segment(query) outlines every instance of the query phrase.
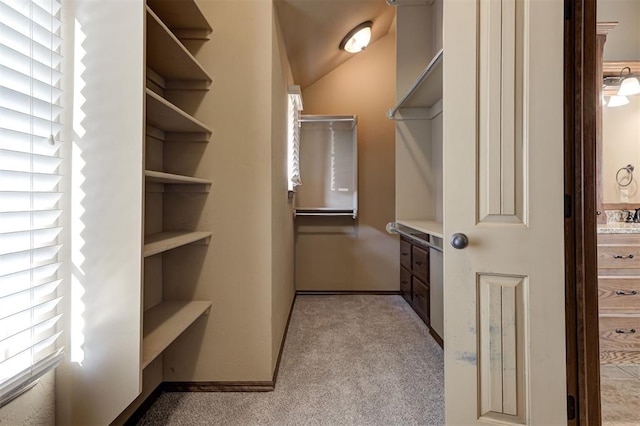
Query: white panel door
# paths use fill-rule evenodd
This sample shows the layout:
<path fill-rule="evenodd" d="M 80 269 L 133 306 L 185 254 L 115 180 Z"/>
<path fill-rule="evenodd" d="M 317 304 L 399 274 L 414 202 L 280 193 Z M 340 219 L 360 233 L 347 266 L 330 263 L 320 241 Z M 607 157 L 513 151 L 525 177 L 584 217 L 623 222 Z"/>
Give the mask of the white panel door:
<path fill-rule="evenodd" d="M 444 3 L 444 186 L 445 280 L 445 383 L 447 424 L 469 424 L 484 423 L 549 425 L 566 424 L 566 398 L 563 239 L 563 2 L 559 0 L 457 0 Z M 454 233 L 466 234 L 469 246 L 457 250 L 449 243 Z"/>

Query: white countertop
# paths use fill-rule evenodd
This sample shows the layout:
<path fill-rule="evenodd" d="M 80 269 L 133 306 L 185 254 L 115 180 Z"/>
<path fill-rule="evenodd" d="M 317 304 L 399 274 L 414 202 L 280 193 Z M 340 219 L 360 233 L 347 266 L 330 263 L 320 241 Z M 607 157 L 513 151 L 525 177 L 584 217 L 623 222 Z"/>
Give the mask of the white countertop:
<path fill-rule="evenodd" d="M 436 237 L 443 238 L 443 224 L 440 222 L 424 220 L 397 220 L 397 223 L 416 230 Z"/>
<path fill-rule="evenodd" d="M 602 224 L 597 226 L 597 233 L 602 234 L 631 234 L 640 233 L 640 223 L 611 222 L 606 224 Z"/>

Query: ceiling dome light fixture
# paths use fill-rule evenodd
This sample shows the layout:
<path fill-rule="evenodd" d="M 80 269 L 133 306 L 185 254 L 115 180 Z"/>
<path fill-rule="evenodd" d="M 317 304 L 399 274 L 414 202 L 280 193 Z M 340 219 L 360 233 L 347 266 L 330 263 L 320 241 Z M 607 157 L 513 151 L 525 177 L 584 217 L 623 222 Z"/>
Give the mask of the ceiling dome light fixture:
<path fill-rule="evenodd" d="M 342 40 L 339 45 L 339 49 L 344 50 L 350 53 L 357 53 L 365 49 L 368 45 L 371 39 L 372 31 L 371 33 L 372 21 L 367 21 L 358 25 L 350 31 L 347 34 Z"/>

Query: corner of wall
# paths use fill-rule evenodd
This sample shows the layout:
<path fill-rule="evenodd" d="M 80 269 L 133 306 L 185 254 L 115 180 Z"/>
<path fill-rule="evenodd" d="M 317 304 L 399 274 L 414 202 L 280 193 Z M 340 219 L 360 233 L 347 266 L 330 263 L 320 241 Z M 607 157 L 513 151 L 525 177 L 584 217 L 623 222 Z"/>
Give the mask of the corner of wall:
<path fill-rule="evenodd" d="M 272 243 L 271 247 L 272 267 L 272 297 L 271 312 L 272 370 L 275 370 L 285 331 L 286 324 L 295 292 L 293 271 L 294 248 L 292 204 L 288 198 L 287 189 L 287 111 L 288 105 L 287 86 L 294 83 L 274 4 L 273 8 L 272 43 L 272 121 L 271 125 L 272 165 L 271 175 L 272 183 Z"/>

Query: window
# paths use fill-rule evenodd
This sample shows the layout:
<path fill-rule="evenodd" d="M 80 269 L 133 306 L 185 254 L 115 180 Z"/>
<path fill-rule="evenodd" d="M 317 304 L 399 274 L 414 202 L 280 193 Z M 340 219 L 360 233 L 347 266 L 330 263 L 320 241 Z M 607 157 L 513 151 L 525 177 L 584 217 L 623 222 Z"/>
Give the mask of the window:
<path fill-rule="evenodd" d="M 56 366 L 62 358 L 62 350 L 58 341 L 61 333 L 58 288 L 61 283 L 60 260 L 62 229 L 59 225 L 61 195 L 59 191 L 60 179 L 59 134 L 61 127 L 58 119 L 62 109 L 59 105 L 61 72 L 59 0 L 0 0 L 0 407 L 43 374 Z"/>
<path fill-rule="evenodd" d="M 300 121 L 299 123 L 300 112 L 303 108 L 302 103 L 301 91 L 299 86 L 289 86 L 288 91 L 288 179 L 288 190 L 292 191 L 301 184 L 300 173 L 299 153 L 300 135 Z"/>

